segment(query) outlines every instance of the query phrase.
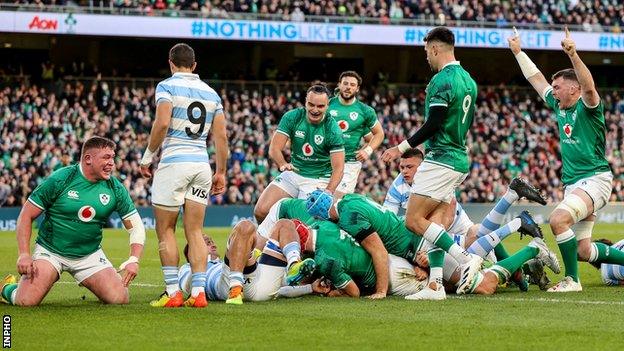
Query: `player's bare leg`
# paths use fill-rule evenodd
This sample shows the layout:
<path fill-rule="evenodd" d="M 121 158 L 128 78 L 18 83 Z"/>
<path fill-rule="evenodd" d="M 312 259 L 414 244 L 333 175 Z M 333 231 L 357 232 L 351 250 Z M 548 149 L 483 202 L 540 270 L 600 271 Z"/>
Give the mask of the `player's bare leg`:
<path fill-rule="evenodd" d="M 129 301 L 129 296 L 128 289 L 124 286 L 120 275 L 116 272 L 114 268 L 106 268 L 96 273 L 84 280 L 83 280 L 81 284 L 92 292 L 101 301 L 106 304 L 127 304 Z"/>
<path fill-rule="evenodd" d="M 249 265 L 250 261 L 255 262 L 250 256 L 255 245 L 256 227 L 253 223 L 247 220 L 243 220 L 236 224 L 231 233 L 228 242 L 226 256 L 228 260 L 229 274 L 229 286 L 230 290 L 226 304 L 232 304 L 239 305 L 243 303 L 243 288 L 244 280 L 243 271 L 245 266 Z"/>
<path fill-rule="evenodd" d="M 59 276 L 57 271 L 52 264 L 44 260 L 35 260 L 33 263 L 35 270 L 33 280 L 23 276 L 18 283 L 14 283 L 3 286 L 2 293 L 4 300 L 11 304 L 23 306 L 38 306 L 50 290 L 54 283 L 58 280 Z M 13 277 L 13 282 L 15 281 Z"/>
<path fill-rule="evenodd" d="M 291 198 L 291 196 L 284 190 L 274 184 L 270 184 L 262 193 L 255 206 L 254 211 L 254 215 L 258 223 L 261 223 L 269 213 L 270 209 L 275 203 L 281 199 L 286 198 Z"/>
<path fill-rule="evenodd" d="M 159 243 L 158 249 L 166 286 L 166 293 L 162 295 L 159 300 L 153 301 L 150 304 L 155 307 L 178 307 L 182 306 L 184 299 L 182 293 L 179 289 L 178 280 L 178 275 L 179 255 L 177 243 L 175 236 L 175 231 L 179 210 L 177 208 L 162 208 L 154 205 L 154 212 L 156 223 L 156 231 Z"/>
<path fill-rule="evenodd" d="M 204 288 L 205 290 L 206 278 L 205 273 L 207 264 L 208 248 L 203 238 L 203 227 L 206 208 L 205 204 L 185 199 L 183 219 L 185 236 L 189 247 L 188 255 L 192 273 L 192 286 L 191 295 L 185 303 L 186 306 L 199 307 L 205 307 L 207 304 Z"/>

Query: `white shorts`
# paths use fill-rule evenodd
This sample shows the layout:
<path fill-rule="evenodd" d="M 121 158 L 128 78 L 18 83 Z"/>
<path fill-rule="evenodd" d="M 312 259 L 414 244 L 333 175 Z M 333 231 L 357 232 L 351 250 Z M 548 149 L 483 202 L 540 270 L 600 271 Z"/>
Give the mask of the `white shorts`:
<path fill-rule="evenodd" d="M 243 288 L 244 294 L 244 299 L 250 301 L 264 301 L 272 299 L 276 296 L 277 292 L 284 284 L 286 272 L 286 262 L 284 262 L 284 266 L 278 266 L 260 263 L 259 262 L 254 275 L 250 275 Z"/>
<path fill-rule="evenodd" d="M 458 235 L 465 236 L 469 230 L 474 224 L 463 209 L 459 206 L 456 208 L 454 220 L 447 232 L 452 235 Z"/>
<path fill-rule="evenodd" d="M 269 185 L 273 184 L 286 192 L 293 198 L 306 199 L 310 193 L 318 189 L 326 189 L 330 179 L 324 178 L 317 179 L 304 177 L 292 171 L 284 171 L 269 184 Z"/>
<path fill-rule="evenodd" d="M 170 207 L 178 207 L 183 205 L 186 199 L 203 204 L 208 205 L 210 191 L 212 183 L 212 171 L 208 163 L 176 163 L 172 164 L 160 164 L 155 172 L 152 187 L 152 204 Z"/>
<path fill-rule="evenodd" d="M 589 195 L 593 202 L 594 212 L 595 213 L 602 208 L 608 203 L 613 188 L 612 184 L 613 178 L 613 174 L 610 172 L 605 172 L 603 173 L 597 174 L 590 177 L 581 179 L 572 184 L 565 186 L 564 193 L 564 197 L 569 195 L 573 190 L 578 189 L 584 190 Z"/>
<path fill-rule="evenodd" d="M 358 178 L 362 167 L 362 163 L 358 161 L 353 162 L 349 162 L 345 163 L 344 168 L 344 174 L 342 179 L 336 191 L 347 194 L 348 193 L 354 193 L 356 187 L 358 182 Z"/>
<path fill-rule="evenodd" d="M 427 283 L 427 279 L 420 281 L 416 279 L 413 265 L 403 258 L 388 254 L 389 262 L 389 286 L 388 288 L 389 294 L 399 296 L 405 296 L 417 293 L 425 287 Z"/>
<path fill-rule="evenodd" d="M 468 174 L 455 171 L 447 167 L 432 163 L 424 160 L 417 169 L 411 189 L 411 193 L 432 198 L 432 199 L 447 203 L 450 203 L 455 196 L 455 189 L 464 181 Z"/>
<path fill-rule="evenodd" d="M 50 262 L 54 267 L 60 276 L 62 272 L 66 271 L 69 273 L 80 283 L 91 276 L 104 269 L 109 268 L 113 268 L 113 266 L 107 258 L 102 249 L 100 249 L 89 255 L 79 258 L 74 259 L 65 257 L 52 252 L 40 245 L 36 243 L 32 257 L 33 260 L 44 260 Z"/>
<path fill-rule="evenodd" d="M 279 215 L 280 207 L 282 202 L 288 199 L 280 199 L 270 208 L 269 212 L 265 218 L 262 222 L 258 227 L 257 232 L 258 234 L 266 239 L 270 239 L 270 235 L 276 223 L 280 220 Z"/>

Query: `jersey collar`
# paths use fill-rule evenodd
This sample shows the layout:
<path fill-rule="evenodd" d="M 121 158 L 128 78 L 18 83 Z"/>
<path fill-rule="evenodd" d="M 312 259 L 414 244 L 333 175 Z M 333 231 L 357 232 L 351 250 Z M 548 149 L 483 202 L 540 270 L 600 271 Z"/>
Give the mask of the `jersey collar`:
<path fill-rule="evenodd" d="M 440 70 L 441 71 L 448 66 L 453 65 L 460 65 L 460 62 L 456 60 L 457 61 L 452 61 L 443 66 Z"/>
<path fill-rule="evenodd" d="M 172 77 L 190 78 L 200 79 L 198 74 L 181 72 L 177 72 L 173 74 Z"/>

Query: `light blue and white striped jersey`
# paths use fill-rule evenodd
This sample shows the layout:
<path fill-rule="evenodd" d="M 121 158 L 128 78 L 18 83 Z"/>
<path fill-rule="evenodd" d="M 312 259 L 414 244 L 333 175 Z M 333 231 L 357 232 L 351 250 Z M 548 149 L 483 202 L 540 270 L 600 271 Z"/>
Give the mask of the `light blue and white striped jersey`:
<path fill-rule="evenodd" d="M 220 259 L 216 259 L 207 261 L 205 293 L 208 299 L 213 301 L 226 300 L 228 296 L 223 294 L 229 292 L 229 286 L 225 289 L 219 288 L 219 284 L 222 284 L 221 278 L 224 262 Z M 179 268 L 179 284 L 180 288 L 184 293 L 189 294 L 191 289 L 191 267 L 188 263 Z"/>
<path fill-rule="evenodd" d="M 407 205 L 410 194 L 411 185 L 406 182 L 402 174 L 399 174 L 395 179 L 392 184 L 387 193 L 383 205 L 383 207 L 389 210 L 398 215 L 400 208 L 407 209 Z"/>
<path fill-rule="evenodd" d="M 172 118 L 162 146 L 162 152 L 160 163 L 165 164 L 187 162 L 209 162 L 206 141 L 211 125 L 215 115 L 223 112 L 222 102 L 218 94 L 207 84 L 200 80 L 197 74 L 177 72 L 173 76 L 158 83 L 155 93 L 156 104 L 163 102 L 169 102 L 173 104 Z"/>
<path fill-rule="evenodd" d="M 600 269 L 603 282 L 607 285 L 619 285 L 619 281 L 624 281 L 624 266 L 620 265 L 612 264 L 602 264 Z M 624 252 L 624 240 L 620 240 L 620 241 L 611 246 L 609 249 L 616 249 Z"/>

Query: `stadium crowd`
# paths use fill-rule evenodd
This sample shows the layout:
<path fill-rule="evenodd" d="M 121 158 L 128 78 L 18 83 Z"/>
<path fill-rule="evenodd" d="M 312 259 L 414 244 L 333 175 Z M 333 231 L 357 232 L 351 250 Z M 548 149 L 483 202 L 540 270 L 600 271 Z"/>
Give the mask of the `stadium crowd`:
<path fill-rule="evenodd" d="M 523 0 L 519 1 L 491 0 L 480 1 L 474 0 L 411 1 L 407 0 L 359 0 L 353 1 L 339 0 L 152 0 L 107 0 L 93 2 L 96 6 L 100 5 L 111 6 L 121 12 L 131 10 L 149 15 L 156 11 L 166 11 L 166 15 L 177 16 L 181 10 L 188 11 L 199 11 L 203 17 L 231 18 L 232 13 L 253 13 L 259 15 L 278 15 L 282 20 L 304 21 L 307 16 L 343 16 L 377 18 L 382 23 L 390 23 L 394 20 L 405 19 L 427 20 L 443 26 L 456 21 L 492 22 L 499 26 L 507 26 L 513 24 L 533 24 L 537 26 L 544 25 L 565 24 L 582 26 L 585 31 L 611 31 L 619 33 L 624 25 L 624 3 L 617 0 Z M 53 4 L 58 5 L 71 5 L 82 1 L 52 0 L 16 0 L 16 4 L 31 4 L 42 6 Z"/>
<path fill-rule="evenodd" d="M 11 84 L 0 90 L 0 206 L 20 206 L 41 180 L 55 169 L 79 160 L 80 144 L 91 135 L 107 136 L 117 142 L 117 172 L 138 205 L 149 205 L 150 183 L 140 176 L 138 162 L 146 145 L 154 114 L 154 87 L 134 88 L 122 85 L 113 87 L 104 81 L 96 80 L 89 83 L 59 80 L 57 84 L 46 89 L 36 85 Z M 512 178 L 521 174 L 540 186 L 552 202 L 559 202 L 563 196 L 559 175 L 561 164 L 558 153 L 557 123 L 537 96 L 523 89 L 499 87 L 481 87 L 474 126 L 468 136 L 472 163 L 470 174 L 456 195 L 461 202 L 491 202 L 501 196 Z M 212 204 L 254 204 L 264 187 L 279 173 L 268 157 L 269 141 L 282 114 L 301 103 L 303 97 L 299 91 L 285 91 L 278 94 L 254 90 L 221 89 L 221 93 L 227 117 L 231 152 L 228 171 L 228 184 L 226 194 L 212 198 Z M 375 109 L 386 133 L 384 145 L 364 164 L 358 187 L 360 193 L 366 193 L 381 201 L 397 172 L 397 167 L 387 167 L 379 157 L 386 147 L 395 145 L 416 130 L 423 123 L 424 92 L 406 94 L 370 90 L 361 92 L 360 98 Z M 616 177 L 611 200 L 624 202 L 624 96 L 617 92 L 602 92 L 607 122 L 607 155 Z"/>

